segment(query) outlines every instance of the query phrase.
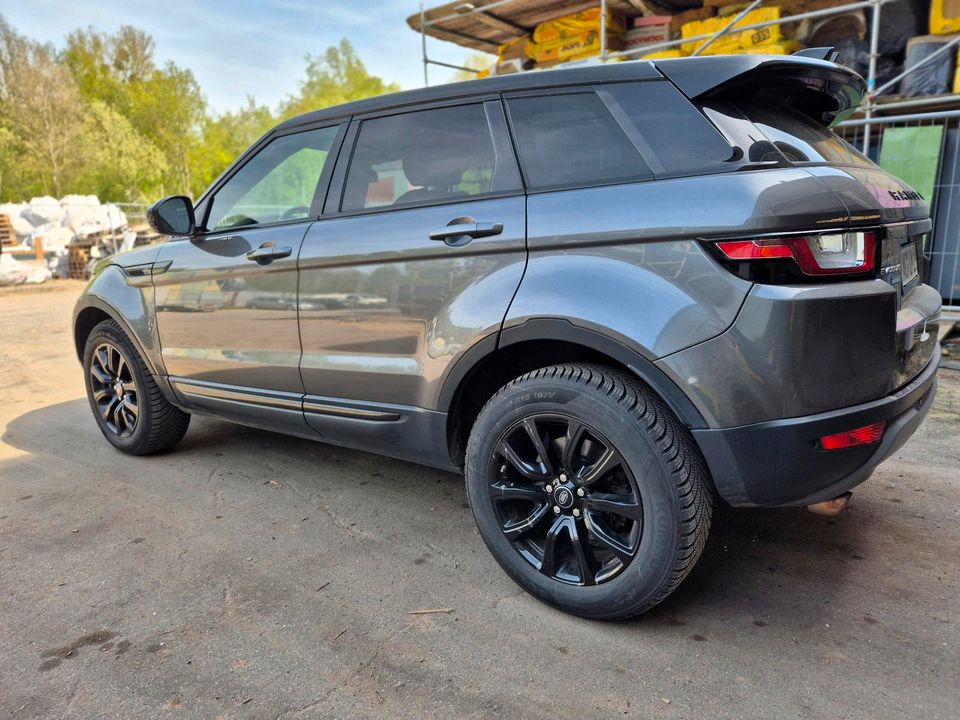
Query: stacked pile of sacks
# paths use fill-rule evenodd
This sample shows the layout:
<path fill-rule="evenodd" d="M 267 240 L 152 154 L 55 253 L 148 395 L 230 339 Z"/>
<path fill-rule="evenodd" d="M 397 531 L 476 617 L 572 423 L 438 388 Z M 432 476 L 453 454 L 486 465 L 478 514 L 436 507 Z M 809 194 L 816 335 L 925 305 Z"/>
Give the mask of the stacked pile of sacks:
<path fill-rule="evenodd" d="M 10 203 L 0 204 L 0 214 L 7 214 L 19 241 L 30 248 L 37 239 L 42 239 L 44 249 L 50 251 L 60 251 L 76 237 L 86 237 L 100 232 L 119 231 L 127 226 L 127 217 L 117 205 L 110 203 L 101 204 L 96 195 L 69 195 L 60 200 L 48 196 L 32 198 L 29 203 Z"/>

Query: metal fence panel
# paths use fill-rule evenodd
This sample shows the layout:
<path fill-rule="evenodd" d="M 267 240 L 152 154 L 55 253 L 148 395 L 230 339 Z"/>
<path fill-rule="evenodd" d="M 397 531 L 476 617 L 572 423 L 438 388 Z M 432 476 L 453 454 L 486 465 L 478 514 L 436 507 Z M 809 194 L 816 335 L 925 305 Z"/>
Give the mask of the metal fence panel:
<path fill-rule="evenodd" d="M 871 159 L 878 161 L 883 150 L 885 136 L 893 128 L 943 128 L 942 141 L 938 154 L 936 171 L 931 188 L 922 190 L 930 207 L 933 226 L 925 241 L 925 281 L 940 291 L 947 312 L 960 312 L 960 118 L 956 111 L 940 112 L 874 118 L 866 129 L 861 121 L 842 123 L 835 131 L 856 147 L 864 148 L 867 131 L 872 135 L 868 144 Z M 906 167 L 926 150 L 920 144 L 920 134 L 915 134 L 917 144 L 913 149 L 908 145 L 897 149 Z M 898 169 L 887 162 L 887 169 L 897 175 Z"/>

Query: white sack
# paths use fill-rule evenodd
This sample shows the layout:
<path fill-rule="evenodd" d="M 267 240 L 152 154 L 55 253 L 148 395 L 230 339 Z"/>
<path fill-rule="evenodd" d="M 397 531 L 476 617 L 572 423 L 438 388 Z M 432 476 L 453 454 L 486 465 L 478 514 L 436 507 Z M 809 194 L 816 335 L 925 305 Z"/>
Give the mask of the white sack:
<path fill-rule="evenodd" d="M 64 218 L 64 211 L 57 199 L 48 196 L 31 198 L 29 206 L 22 215 L 35 226 L 51 222 L 61 222 Z"/>
<path fill-rule="evenodd" d="M 0 286 L 23 284 L 40 284 L 51 277 L 51 273 L 48 268 L 40 266 L 31 266 L 16 260 L 9 254 L 0 254 Z"/>

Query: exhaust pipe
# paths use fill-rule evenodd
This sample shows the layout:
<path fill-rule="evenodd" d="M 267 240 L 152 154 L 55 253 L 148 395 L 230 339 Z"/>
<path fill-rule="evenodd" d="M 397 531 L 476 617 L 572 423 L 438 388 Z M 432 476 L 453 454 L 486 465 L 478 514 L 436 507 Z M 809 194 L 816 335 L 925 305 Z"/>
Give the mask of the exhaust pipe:
<path fill-rule="evenodd" d="M 812 513 L 825 516 L 833 517 L 838 515 L 849 506 L 852 495 L 852 492 L 848 491 L 831 500 L 824 501 L 807 506 L 807 509 Z"/>

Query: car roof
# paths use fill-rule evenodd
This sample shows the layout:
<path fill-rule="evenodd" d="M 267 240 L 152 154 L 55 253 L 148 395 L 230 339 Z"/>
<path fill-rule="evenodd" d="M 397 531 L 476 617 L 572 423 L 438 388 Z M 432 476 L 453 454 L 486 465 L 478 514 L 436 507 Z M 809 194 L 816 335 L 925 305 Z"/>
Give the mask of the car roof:
<path fill-rule="evenodd" d="M 329 120 L 337 120 L 360 114 L 402 108 L 406 106 L 486 95 L 502 92 L 595 83 L 659 79 L 666 77 L 673 80 L 690 98 L 739 75 L 767 64 L 830 68 L 836 70 L 838 66 L 825 61 L 795 56 L 736 55 L 655 60 L 639 60 L 525 72 L 477 80 L 471 80 L 382 95 L 317 110 L 286 120 L 274 129 L 279 130 Z"/>

